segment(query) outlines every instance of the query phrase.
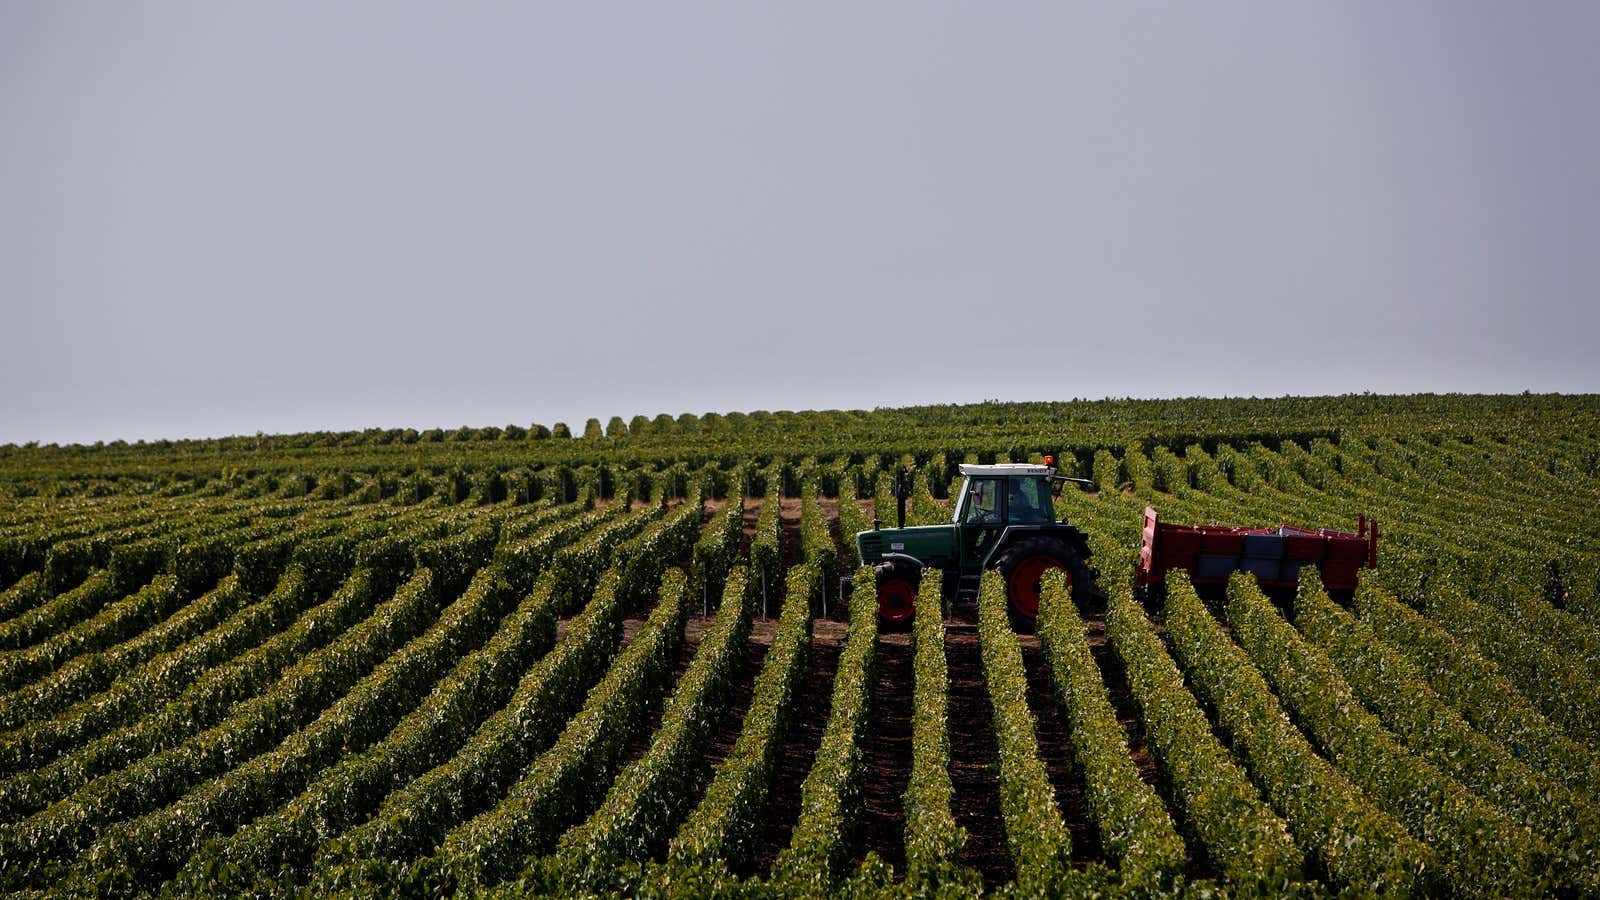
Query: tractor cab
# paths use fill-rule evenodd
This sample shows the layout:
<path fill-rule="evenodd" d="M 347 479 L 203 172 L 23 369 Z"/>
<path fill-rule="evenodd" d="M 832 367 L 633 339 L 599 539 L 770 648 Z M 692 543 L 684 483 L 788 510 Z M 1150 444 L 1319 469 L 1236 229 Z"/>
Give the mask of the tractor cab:
<path fill-rule="evenodd" d="M 1041 575 L 1050 568 L 1063 571 L 1075 590 L 1089 583 L 1085 561 L 1090 554 L 1083 535 L 1074 527 L 1055 520 L 1053 498 L 1062 482 L 1078 480 L 1057 475 L 1052 466 L 1032 464 L 961 465 L 963 485 L 955 495 L 951 523 L 908 527 L 904 526 L 904 502 L 909 486 L 903 477 L 896 480 L 899 528 L 876 528 L 855 536 L 862 563 L 876 567 L 880 617 L 888 623 L 904 622 L 911 616 L 922 571 L 933 567 L 945 572 L 957 602 L 975 600 L 983 572 L 995 568 L 1006 579 L 1012 617 L 1026 626 L 1037 616 Z"/>

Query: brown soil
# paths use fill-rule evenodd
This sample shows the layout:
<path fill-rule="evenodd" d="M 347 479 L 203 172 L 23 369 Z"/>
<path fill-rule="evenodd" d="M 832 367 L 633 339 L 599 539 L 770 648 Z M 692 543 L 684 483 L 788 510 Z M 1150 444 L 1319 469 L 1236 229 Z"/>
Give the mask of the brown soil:
<path fill-rule="evenodd" d="M 1036 636 L 1018 635 L 1028 682 L 1028 703 L 1036 721 L 1035 731 L 1041 759 L 1046 765 L 1060 811 L 1071 836 L 1073 862 L 1081 866 L 1096 861 L 1104 861 L 1104 851 L 1090 817 L 1084 785 L 1074 759 L 1075 749 L 1068 737 L 1064 712 L 1056 698 L 1051 667 Z"/>
<path fill-rule="evenodd" d="M 950 680 L 949 715 L 951 758 L 950 772 L 954 789 L 953 812 L 958 824 L 967 831 L 967 838 L 960 863 L 979 872 L 990 890 L 1014 878 L 1014 870 L 1007 851 L 999 794 L 998 771 L 998 749 L 992 726 L 992 709 L 983 680 L 974 609 L 957 610 L 957 620 L 946 627 L 946 655 Z"/>
<path fill-rule="evenodd" d="M 730 754 L 742 730 L 743 718 L 753 697 L 754 681 L 770 648 L 776 622 L 754 622 L 752 627 L 743 671 L 735 677 L 729 706 L 708 746 L 706 761 L 708 768 L 713 769 Z"/>
<path fill-rule="evenodd" d="M 904 815 L 903 796 L 908 786 L 912 760 L 912 707 L 913 685 L 912 650 L 909 633 L 884 633 L 879 636 L 877 646 L 877 679 L 871 721 L 866 734 L 863 749 L 866 769 L 863 786 L 865 813 L 862 829 L 862 844 L 851 865 L 856 865 L 870 852 L 875 852 L 902 877 L 905 870 Z"/>
<path fill-rule="evenodd" d="M 679 679 L 687 669 L 697 649 L 705 629 L 711 620 L 695 614 L 686 620 L 684 636 L 670 681 L 659 697 L 650 704 L 645 724 L 634 732 L 624 753 L 622 764 L 617 771 L 636 760 L 647 752 L 653 741 L 660 724 L 666 700 L 675 689 Z"/>
<path fill-rule="evenodd" d="M 764 814 L 764 827 L 758 837 L 754 860 L 754 871 L 766 873 L 778 854 L 788 845 L 800 812 L 802 784 L 810 771 L 830 713 L 833 680 L 846 629 L 844 624 L 820 619 L 815 622 L 808 673 L 802 680 L 795 701 L 794 716 Z"/>
<path fill-rule="evenodd" d="M 743 532 L 741 536 L 737 555 L 747 563 L 750 546 L 753 536 L 762 502 L 761 498 L 749 498 L 745 500 L 743 523 Z"/>
<path fill-rule="evenodd" d="M 804 561 L 803 545 L 799 530 L 802 502 L 799 498 L 785 498 L 780 500 L 780 549 L 783 566 L 786 570 Z"/>

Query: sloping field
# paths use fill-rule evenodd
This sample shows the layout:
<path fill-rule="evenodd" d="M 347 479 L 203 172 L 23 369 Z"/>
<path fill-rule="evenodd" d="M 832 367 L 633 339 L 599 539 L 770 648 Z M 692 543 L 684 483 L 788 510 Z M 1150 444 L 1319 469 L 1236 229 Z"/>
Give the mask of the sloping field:
<path fill-rule="evenodd" d="M 565 425 L 417 432 L 394 429 L 100 447 L 0 447 L 0 890 L 47 895 L 782 895 L 1397 895 L 1471 897 L 1600 895 L 1600 397 L 1364 397 L 1265 400 L 1118 401 L 592 420 L 577 438 Z M 998 576 L 942 617 L 939 573 L 925 575 L 909 627 L 880 627 L 873 590 L 840 591 L 858 564 L 851 535 L 893 515 L 892 477 L 911 474 L 910 523 L 946 522 L 957 464 L 1043 459 L 1094 485 L 1062 492 L 1055 511 L 1089 533 L 1099 590 L 1076 598 L 1048 575 L 1036 630 L 1015 633 Z M 1248 576 L 1200 592 L 1180 573 L 1146 596 L 1131 578 L 1146 505 L 1173 522 L 1354 528 L 1361 513 L 1381 522 L 1380 563 L 1352 596 L 1330 595 L 1310 568 L 1296 596 L 1268 595 Z"/>

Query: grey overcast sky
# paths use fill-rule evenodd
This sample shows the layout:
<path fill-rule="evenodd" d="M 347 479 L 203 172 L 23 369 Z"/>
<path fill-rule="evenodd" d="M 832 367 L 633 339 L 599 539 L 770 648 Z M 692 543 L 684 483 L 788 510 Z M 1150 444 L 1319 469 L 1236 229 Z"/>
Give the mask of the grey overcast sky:
<path fill-rule="evenodd" d="M 1439 391 L 1600 391 L 1600 2 L 842 3 L 0 2 L 0 441 L 80 441 L 372 427 L 580 423 L 589 416 L 1087 397 Z"/>

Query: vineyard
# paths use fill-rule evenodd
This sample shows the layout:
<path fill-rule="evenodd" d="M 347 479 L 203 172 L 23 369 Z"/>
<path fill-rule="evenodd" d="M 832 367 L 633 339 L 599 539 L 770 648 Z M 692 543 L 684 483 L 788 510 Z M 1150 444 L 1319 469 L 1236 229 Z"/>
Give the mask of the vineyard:
<path fill-rule="evenodd" d="M 1600 397 L 1521 395 L 1004 403 L 873 411 L 686 415 L 448 431 L 381 430 L 88 446 L 0 446 L 0 890 L 22 896 L 821 896 L 1600 896 Z M 1014 628 L 999 575 L 984 574 L 976 603 L 950 603 L 942 572 L 924 572 L 908 622 L 887 624 L 852 536 L 895 519 L 894 480 L 909 476 L 908 523 L 949 522 L 961 464 L 1043 461 L 1072 477 L 1054 511 L 1089 535 L 1096 590 L 1075 592 L 1047 572 L 1035 628 Z M 1175 571 L 1160 590 L 1135 590 L 1134 569 L 1147 505 L 1172 522 L 1355 528 L 1361 514 L 1383 523 L 1378 565 L 1352 594 L 1327 590 L 1312 566 L 1287 598 L 1238 573 L 1224 586 L 1197 585 Z"/>

